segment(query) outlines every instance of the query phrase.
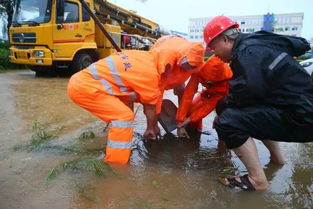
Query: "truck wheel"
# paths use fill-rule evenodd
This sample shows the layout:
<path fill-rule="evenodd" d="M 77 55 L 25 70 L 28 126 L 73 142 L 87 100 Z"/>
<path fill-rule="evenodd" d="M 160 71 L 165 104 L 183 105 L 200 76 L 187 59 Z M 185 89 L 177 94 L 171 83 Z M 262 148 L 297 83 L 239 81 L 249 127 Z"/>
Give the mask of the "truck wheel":
<path fill-rule="evenodd" d="M 87 67 L 91 64 L 93 63 L 93 61 L 92 57 L 88 54 L 84 52 L 82 53 L 80 53 L 76 55 L 74 59 L 73 64 L 71 67 L 71 71 L 74 73 L 79 71 Z"/>

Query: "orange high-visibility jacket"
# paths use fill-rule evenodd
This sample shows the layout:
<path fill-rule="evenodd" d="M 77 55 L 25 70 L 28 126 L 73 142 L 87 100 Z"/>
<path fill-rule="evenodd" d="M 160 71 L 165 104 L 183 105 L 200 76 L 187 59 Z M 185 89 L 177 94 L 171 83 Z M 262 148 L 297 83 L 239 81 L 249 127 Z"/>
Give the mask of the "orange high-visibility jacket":
<path fill-rule="evenodd" d="M 73 75 L 71 79 L 73 85 L 79 90 L 83 92 L 88 92 L 92 91 L 116 96 L 125 101 L 134 101 L 149 104 L 156 104 L 161 93 L 159 88 L 160 74 L 156 66 L 154 57 L 150 52 L 133 50 L 126 50 L 122 52 L 117 53 L 90 65 L 89 67 Z"/>
<path fill-rule="evenodd" d="M 106 150 L 104 161 L 114 163 L 126 164 L 130 158 L 133 134 L 133 129 L 134 113 L 126 104 L 136 101 L 143 103 L 155 105 L 159 98 L 161 93 L 159 88 L 160 74 L 156 66 L 154 55 L 150 52 L 130 50 L 132 51 L 126 51 L 115 54 L 100 60 L 92 64 L 87 68 L 73 75 L 70 80 L 68 86 L 68 95 L 76 104 L 87 110 L 102 120 L 111 124 L 108 130 L 108 134 Z"/>
<path fill-rule="evenodd" d="M 184 91 L 184 93 L 177 112 L 176 118 L 178 122 L 183 122 L 190 113 L 192 123 L 200 120 L 210 113 L 215 107 L 218 100 L 227 95 L 229 86 L 229 80 L 232 76 L 232 72 L 228 64 L 219 59 L 217 56 L 213 55 L 206 62 L 198 73 L 192 75 Z M 193 101 L 194 96 L 198 90 L 199 83 L 201 83 L 204 87 L 203 91 L 201 92 L 199 97 Z"/>
<path fill-rule="evenodd" d="M 180 67 L 180 63 L 182 59 L 186 59 L 190 65 L 198 67 L 203 65 L 204 55 L 204 48 L 201 42 L 191 42 L 184 38 L 177 36 L 171 35 L 162 37 L 156 41 L 156 43 L 152 46 L 150 51 L 155 55 L 157 66 L 159 71 L 163 73 L 161 76 L 160 86 L 161 92 L 178 87 L 185 83 L 193 72 L 197 70 L 185 70 Z M 159 113 L 161 109 L 162 99 L 161 95 L 157 107 L 157 113 Z M 170 69 L 166 69 L 166 65 L 170 65 Z"/>

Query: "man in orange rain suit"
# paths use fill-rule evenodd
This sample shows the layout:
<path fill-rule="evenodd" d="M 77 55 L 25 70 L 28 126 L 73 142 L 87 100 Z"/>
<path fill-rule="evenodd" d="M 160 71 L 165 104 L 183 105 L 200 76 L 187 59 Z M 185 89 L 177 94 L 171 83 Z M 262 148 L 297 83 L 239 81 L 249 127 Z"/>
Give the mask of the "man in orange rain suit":
<path fill-rule="evenodd" d="M 179 137 L 185 137 L 189 138 L 188 134 L 185 129 L 186 125 L 191 122 L 192 126 L 199 130 L 203 129 L 202 128 L 202 119 L 215 109 L 217 102 L 222 98 L 228 94 L 229 82 L 232 76 L 232 72 L 228 64 L 224 62 L 216 56 L 214 55 L 208 59 L 199 72 L 192 75 L 184 91 L 183 96 L 178 109 L 176 117 L 178 127 L 177 132 Z M 198 94 L 194 99 L 194 96 L 197 92 L 199 83 L 201 83 L 204 87 L 200 94 Z"/>
<path fill-rule="evenodd" d="M 174 89 L 174 93 L 176 93 L 179 98 L 185 83 L 191 75 L 199 70 L 199 66 L 203 66 L 204 54 L 204 48 L 201 42 L 191 42 L 184 38 L 179 36 L 171 35 L 167 35 L 169 36 L 164 36 L 158 39 L 154 45 L 152 46 L 150 51 L 153 53 L 157 53 L 157 62 L 160 68 L 165 70 L 161 78 L 161 92 L 164 92 L 164 90 Z M 158 113 L 160 113 L 162 102 L 162 97 L 161 97 L 157 107 Z M 183 56 L 181 55 L 186 54 Z"/>
<path fill-rule="evenodd" d="M 112 163 L 126 164 L 130 157 L 133 133 L 133 129 L 134 113 L 127 105 L 133 102 L 139 102 L 143 104 L 145 113 L 147 120 L 147 127 L 143 137 L 150 139 L 154 139 L 159 134 L 155 127 L 156 115 L 156 104 L 163 97 L 160 85 L 161 75 L 165 73 L 165 66 L 170 66 L 161 57 L 165 54 L 169 54 L 176 56 L 174 60 L 178 60 L 182 66 L 190 66 L 186 61 L 190 60 L 193 65 L 195 62 L 193 57 L 198 56 L 199 49 L 197 44 L 191 44 L 175 54 L 174 52 L 168 53 L 173 49 L 164 49 L 152 52 L 148 51 L 126 50 L 121 53 L 114 54 L 91 65 L 87 68 L 73 75 L 70 80 L 68 86 L 68 95 L 75 103 L 84 108 L 107 123 L 111 123 L 108 133 L 108 137 L 105 157 L 104 161 Z M 200 47 L 200 54 L 204 51 Z M 202 64 L 200 61 L 196 66 Z"/>

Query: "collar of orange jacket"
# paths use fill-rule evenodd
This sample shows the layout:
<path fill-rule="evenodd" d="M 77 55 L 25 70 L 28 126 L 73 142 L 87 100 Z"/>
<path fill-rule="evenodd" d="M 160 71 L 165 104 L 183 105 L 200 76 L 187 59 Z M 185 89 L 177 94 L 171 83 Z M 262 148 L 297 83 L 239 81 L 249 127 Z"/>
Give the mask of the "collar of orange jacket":
<path fill-rule="evenodd" d="M 181 61 L 182 58 L 183 60 L 186 56 L 187 57 L 188 63 L 193 66 L 198 67 L 202 65 L 203 65 L 204 59 L 204 52 L 205 50 L 201 42 L 191 42 L 187 44 L 186 45 L 186 46 L 181 49 L 180 48 L 180 53 L 181 57 L 178 59 L 178 63 L 182 62 Z"/>

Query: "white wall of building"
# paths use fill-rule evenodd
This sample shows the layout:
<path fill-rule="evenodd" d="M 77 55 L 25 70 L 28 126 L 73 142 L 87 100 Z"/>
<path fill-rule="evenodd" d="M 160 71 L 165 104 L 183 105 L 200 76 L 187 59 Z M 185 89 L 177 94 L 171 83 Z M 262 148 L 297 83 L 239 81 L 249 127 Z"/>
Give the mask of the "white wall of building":
<path fill-rule="evenodd" d="M 301 36 L 301 32 L 303 27 L 303 19 L 304 13 L 290 13 L 286 14 L 274 14 L 275 20 L 273 26 L 274 32 L 280 34 L 296 36 Z M 240 26 L 242 32 L 247 33 L 258 31 L 263 28 L 263 15 L 252 15 L 248 16 L 228 16 L 232 19 L 237 22 Z M 188 36 L 189 40 L 194 41 L 203 42 L 203 30 L 207 22 L 213 17 L 205 17 L 201 18 L 193 18 L 189 19 Z"/>

